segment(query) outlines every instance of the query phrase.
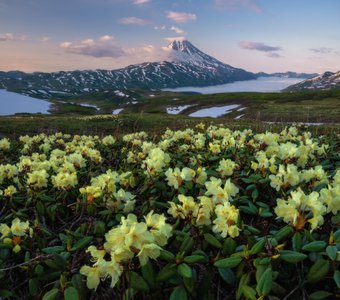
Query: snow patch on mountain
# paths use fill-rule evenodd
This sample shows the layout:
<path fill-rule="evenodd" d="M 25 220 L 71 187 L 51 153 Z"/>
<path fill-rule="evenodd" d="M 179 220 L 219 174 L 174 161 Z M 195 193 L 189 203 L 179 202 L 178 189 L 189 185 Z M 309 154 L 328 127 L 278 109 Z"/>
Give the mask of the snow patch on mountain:
<path fill-rule="evenodd" d="M 294 85 L 290 86 L 283 90 L 283 91 L 288 92 L 292 92 L 308 90 L 321 90 L 340 89 L 340 71 L 334 73 L 332 72 L 326 72 L 323 74 L 303 81 Z"/>

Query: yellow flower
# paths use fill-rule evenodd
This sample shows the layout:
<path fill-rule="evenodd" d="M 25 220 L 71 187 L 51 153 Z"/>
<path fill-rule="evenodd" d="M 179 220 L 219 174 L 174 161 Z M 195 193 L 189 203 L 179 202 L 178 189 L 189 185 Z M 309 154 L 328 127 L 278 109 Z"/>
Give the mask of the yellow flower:
<path fill-rule="evenodd" d="M 35 188 L 39 189 L 43 187 L 47 187 L 48 179 L 49 176 L 46 170 L 41 170 L 37 171 L 33 171 L 33 172 L 28 174 L 28 177 L 26 182 L 28 186 L 32 187 L 34 190 Z"/>
<path fill-rule="evenodd" d="M 174 168 L 176 169 L 169 168 L 165 173 L 166 179 L 168 183 L 168 185 L 173 187 L 176 189 L 177 189 L 182 185 L 182 181 L 181 172 L 179 168 Z"/>
<path fill-rule="evenodd" d="M 91 267 L 84 265 L 86 266 L 82 266 L 79 273 L 87 277 L 87 287 L 90 289 L 94 289 L 96 290 L 100 282 L 100 271 L 98 267 Z"/>
<path fill-rule="evenodd" d="M 12 185 L 8 186 L 4 191 L 4 196 L 11 197 L 16 193 L 17 193 L 17 189 Z"/>
<path fill-rule="evenodd" d="M 6 237 L 10 234 L 11 230 L 11 228 L 5 224 L 0 224 L 0 232 L 2 236 L 0 237 L 2 238 Z"/>
<path fill-rule="evenodd" d="M 186 168 L 183 168 L 180 174 L 181 178 L 185 181 L 192 181 L 196 174 L 197 173 L 193 170 L 189 168 L 185 167 Z"/>
<path fill-rule="evenodd" d="M 51 178 L 53 186 L 61 190 L 66 190 L 74 187 L 78 184 L 77 173 L 75 172 L 71 173 L 67 173 L 61 172 Z"/>
<path fill-rule="evenodd" d="M 313 192 L 309 195 L 305 195 L 303 191 L 299 187 L 297 191 L 292 191 L 288 200 L 278 199 L 276 208 L 274 210 L 278 218 L 283 218 L 284 222 L 293 224 L 297 230 L 302 230 L 308 221 L 311 225 L 311 231 L 322 225 L 324 221 L 323 216 L 326 212 L 326 208 L 320 198 L 318 192 Z"/>
<path fill-rule="evenodd" d="M 94 262 L 95 262 L 99 261 L 103 259 L 106 253 L 106 251 L 104 250 L 99 250 L 94 246 L 93 245 L 87 248 L 86 252 L 91 254 L 92 257 Z"/>
<path fill-rule="evenodd" d="M 237 166 L 237 164 L 231 160 L 229 159 L 222 159 L 219 163 L 219 167 L 217 169 L 221 174 L 223 176 L 230 176 L 232 175 L 234 170 Z"/>
<path fill-rule="evenodd" d="M 240 230 L 236 225 L 239 215 L 239 210 L 228 202 L 224 202 L 223 204 L 220 204 L 216 206 L 215 210 L 216 218 L 213 222 L 214 224 L 213 228 L 213 232 L 220 233 L 220 235 L 224 238 L 228 235 L 232 237 L 233 238 L 239 235 Z"/>
<path fill-rule="evenodd" d="M 149 243 L 151 244 L 144 244 L 139 252 L 137 256 L 139 259 L 141 266 L 145 265 L 148 262 L 149 258 L 156 259 L 158 256 L 159 258 L 161 248 L 157 245 L 153 243 Z"/>
<path fill-rule="evenodd" d="M 15 253 L 17 253 L 21 251 L 21 248 L 19 244 L 17 244 L 13 247 L 12 251 Z"/>
<path fill-rule="evenodd" d="M 115 286 L 119 279 L 123 271 L 123 267 L 120 264 L 113 260 L 109 261 L 102 260 L 98 265 L 99 271 L 100 269 L 100 276 L 103 280 L 104 279 L 108 277 L 111 277 L 111 282 L 110 287 L 112 288 Z"/>
<path fill-rule="evenodd" d="M 16 236 L 22 236 L 26 235 L 29 231 L 29 221 L 23 222 L 22 222 L 17 218 L 16 218 L 12 221 L 11 230 L 12 234 Z"/>
<path fill-rule="evenodd" d="M 10 147 L 10 141 L 6 138 L 4 138 L 0 140 L 0 149 L 3 150 L 8 150 Z"/>

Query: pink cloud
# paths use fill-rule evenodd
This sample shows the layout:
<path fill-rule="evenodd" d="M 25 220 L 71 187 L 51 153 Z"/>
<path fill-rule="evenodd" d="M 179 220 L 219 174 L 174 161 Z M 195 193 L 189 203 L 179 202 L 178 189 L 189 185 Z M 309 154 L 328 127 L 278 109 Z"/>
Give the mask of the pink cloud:
<path fill-rule="evenodd" d="M 166 17 L 169 19 L 178 23 L 184 23 L 189 21 L 193 21 L 197 20 L 197 16 L 195 14 L 182 12 L 175 12 L 171 11 L 167 13 Z"/>
<path fill-rule="evenodd" d="M 136 25 L 143 26 L 152 24 L 152 22 L 148 20 L 143 19 L 135 17 L 125 17 L 127 18 L 123 18 L 119 19 L 119 23 L 126 25 Z"/>

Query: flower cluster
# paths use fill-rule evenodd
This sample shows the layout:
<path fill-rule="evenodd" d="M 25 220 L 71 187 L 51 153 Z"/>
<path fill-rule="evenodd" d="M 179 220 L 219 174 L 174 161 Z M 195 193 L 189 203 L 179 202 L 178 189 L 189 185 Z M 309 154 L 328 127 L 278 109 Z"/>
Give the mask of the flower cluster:
<path fill-rule="evenodd" d="M 307 196 L 299 187 L 296 191 L 292 191 L 288 200 L 277 199 L 277 205 L 275 209 L 275 212 L 278 218 L 283 218 L 284 222 L 292 224 L 297 230 L 301 230 L 305 228 L 305 224 L 308 222 L 310 225 L 311 231 L 315 229 L 324 224 L 324 216 L 327 210 L 325 206 L 319 197 L 319 193 L 313 192 Z"/>
<path fill-rule="evenodd" d="M 111 287 L 114 287 L 123 271 L 123 263 L 134 258 L 136 256 L 142 266 L 146 264 L 150 258 L 155 260 L 159 256 L 162 249 L 161 247 L 165 245 L 172 234 L 172 226 L 166 223 L 166 219 L 164 215 L 154 214 L 152 210 L 145 218 L 145 222 L 138 222 L 137 217 L 131 213 L 126 218 L 122 216 L 121 225 L 110 230 L 105 236 L 106 241 L 104 245 L 104 249 L 100 250 L 93 246 L 90 246 L 87 251 L 90 253 L 94 262 L 93 266 L 83 266 L 79 272 L 87 277 L 87 287 L 90 289 L 97 289 L 101 279 L 111 278 Z"/>
<path fill-rule="evenodd" d="M 22 243 L 25 238 L 34 236 L 33 235 L 33 230 L 29 225 L 29 221 L 21 222 L 19 218 L 15 218 L 12 222 L 11 227 L 5 224 L 0 224 L 0 233 L 1 235 L 0 240 L 4 244 L 8 244 L 13 246 L 12 250 L 16 253 L 20 252 L 21 248 L 20 244 Z"/>

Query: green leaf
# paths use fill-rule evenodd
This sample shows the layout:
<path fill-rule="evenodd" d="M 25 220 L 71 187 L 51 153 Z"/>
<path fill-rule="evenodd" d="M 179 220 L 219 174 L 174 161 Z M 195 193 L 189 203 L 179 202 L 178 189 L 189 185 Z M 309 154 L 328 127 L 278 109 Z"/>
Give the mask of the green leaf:
<path fill-rule="evenodd" d="M 334 233 L 333 238 L 334 236 L 334 240 L 336 243 L 340 243 L 340 229 L 339 229 L 335 232 Z"/>
<path fill-rule="evenodd" d="M 85 237 L 75 243 L 71 249 L 71 251 L 76 251 L 84 248 L 93 240 L 93 236 L 87 236 L 89 237 Z"/>
<path fill-rule="evenodd" d="M 270 266 L 262 275 L 258 283 L 257 284 L 256 289 L 260 296 L 264 296 L 269 294 L 271 290 L 272 286 L 273 276 L 272 268 Z"/>
<path fill-rule="evenodd" d="M 159 257 L 159 258 L 165 260 L 169 262 L 173 262 L 175 259 L 175 255 L 172 253 L 168 251 L 163 249 L 162 251 L 161 249 L 161 253 Z"/>
<path fill-rule="evenodd" d="M 241 257 L 230 257 L 228 258 L 222 259 L 215 262 L 214 265 L 215 267 L 220 268 L 231 268 L 235 267 L 241 263 L 242 259 Z"/>
<path fill-rule="evenodd" d="M 257 254 L 262 251 L 265 245 L 266 241 L 264 238 L 262 239 L 253 245 L 249 252 L 250 255 L 253 255 Z"/>
<path fill-rule="evenodd" d="M 126 276 L 132 288 L 140 291 L 147 292 L 149 291 L 149 287 L 145 280 L 140 275 L 135 272 L 129 271 L 131 272 L 127 272 Z"/>
<path fill-rule="evenodd" d="M 280 252 L 279 250 L 280 258 L 283 260 L 290 263 L 296 263 L 301 261 L 307 258 L 307 255 L 295 251 L 285 250 L 281 250 Z"/>
<path fill-rule="evenodd" d="M 59 254 L 54 254 L 53 256 L 53 260 L 61 269 L 65 269 L 67 266 L 67 261 L 64 254 L 69 255 L 71 255 L 67 252 L 63 252 Z"/>
<path fill-rule="evenodd" d="M 216 248 L 220 248 L 218 249 L 222 248 L 222 244 L 211 234 L 207 233 L 205 234 L 204 235 L 204 240 L 209 244 L 215 247 Z"/>
<path fill-rule="evenodd" d="M 185 262 L 191 264 L 201 262 L 207 262 L 207 258 L 205 256 L 199 255 L 190 255 L 192 256 L 187 256 L 183 259 L 184 261 Z"/>
<path fill-rule="evenodd" d="M 243 285 L 241 289 L 242 289 L 242 292 L 246 299 L 255 300 L 256 300 L 256 291 L 251 287 L 247 285 Z"/>
<path fill-rule="evenodd" d="M 170 296 L 169 300 L 187 300 L 187 293 L 184 287 L 180 286 L 178 287 L 176 287 L 172 292 Z"/>
<path fill-rule="evenodd" d="M 78 292 L 81 299 L 85 299 L 86 297 L 86 289 L 87 289 L 85 284 L 84 277 L 80 274 L 74 274 L 72 277 L 71 282 L 73 286 L 74 287 L 76 288 Z"/>
<path fill-rule="evenodd" d="M 45 294 L 42 299 L 43 300 L 55 300 L 57 297 L 59 293 L 59 289 L 55 288 L 52 289 L 46 293 Z"/>
<path fill-rule="evenodd" d="M 293 228 L 290 226 L 288 225 L 284 227 L 279 230 L 279 231 L 274 234 L 274 238 L 279 242 L 285 238 L 293 233 Z"/>
<path fill-rule="evenodd" d="M 298 232 L 296 232 L 293 237 L 292 240 L 292 246 L 293 250 L 298 252 L 301 251 L 302 247 L 302 238 L 300 233 Z"/>
<path fill-rule="evenodd" d="M 196 281 L 194 276 L 193 276 L 190 278 L 183 277 L 183 282 L 185 287 L 189 293 L 193 293 L 195 286 Z"/>
<path fill-rule="evenodd" d="M 246 225 L 245 223 L 244 228 L 246 230 L 247 230 L 254 235 L 260 235 L 261 233 L 261 231 L 256 228 L 252 226 Z"/>
<path fill-rule="evenodd" d="M 302 247 L 302 250 L 312 252 L 317 252 L 321 251 L 325 248 L 327 244 L 323 241 L 314 241 L 307 244 Z"/>
<path fill-rule="evenodd" d="M 13 293 L 11 291 L 6 289 L 2 289 L 1 291 L 0 289 L 0 298 L 3 299 L 10 299 L 13 295 Z"/>
<path fill-rule="evenodd" d="M 246 206 L 238 206 L 238 208 L 240 211 L 250 215 L 257 215 L 258 213 L 258 211 L 255 205 L 255 209 L 254 207 Z"/>
<path fill-rule="evenodd" d="M 246 191 L 248 191 L 256 189 L 256 185 L 255 184 L 251 184 L 246 187 Z"/>
<path fill-rule="evenodd" d="M 187 252 L 191 251 L 192 247 L 193 247 L 194 241 L 193 237 L 189 236 L 185 238 L 182 243 L 180 247 L 180 252 L 189 253 Z"/>
<path fill-rule="evenodd" d="M 47 247 L 42 249 L 42 253 L 43 252 L 47 254 L 59 253 L 65 250 L 65 246 L 54 246 L 52 247 Z"/>
<path fill-rule="evenodd" d="M 71 286 L 67 288 L 66 288 L 64 292 L 64 299 L 67 300 L 78 300 L 80 299 L 79 296 L 77 289 Z"/>
<path fill-rule="evenodd" d="M 224 254 L 226 254 L 230 255 L 234 253 L 236 249 L 237 245 L 237 243 L 231 238 L 229 237 L 224 241 L 222 250 Z"/>
<path fill-rule="evenodd" d="M 328 298 L 328 297 L 333 295 L 332 293 L 325 291 L 318 291 L 316 292 L 315 292 L 309 295 L 309 299 L 312 300 L 320 300 Z"/>
<path fill-rule="evenodd" d="M 156 284 L 154 270 L 151 261 L 149 260 L 146 264 L 141 267 L 141 269 L 143 277 L 151 288 L 154 289 L 156 288 Z"/>
<path fill-rule="evenodd" d="M 340 271 L 338 270 L 337 269 L 334 273 L 333 278 L 338 288 L 340 289 Z"/>
<path fill-rule="evenodd" d="M 44 267 L 40 264 L 36 265 L 36 266 L 34 270 L 35 274 L 40 275 L 44 272 Z"/>
<path fill-rule="evenodd" d="M 308 273 L 306 278 L 309 283 L 314 283 L 319 281 L 323 279 L 327 274 L 329 270 L 329 261 L 325 260 L 318 260 L 313 264 Z"/>
<path fill-rule="evenodd" d="M 156 276 L 156 281 L 165 281 L 172 277 L 176 274 L 176 264 L 168 264 L 160 270 Z"/>
<path fill-rule="evenodd" d="M 218 268 L 219 273 L 223 280 L 229 284 L 232 285 L 234 285 L 237 279 L 233 272 L 230 268 Z"/>
<path fill-rule="evenodd" d="M 241 277 L 236 294 L 236 299 L 238 300 L 242 297 L 243 291 L 243 287 L 244 285 L 248 285 L 248 284 L 250 281 L 251 273 L 249 272 L 250 273 L 243 274 Z"/>
<path fill-rule="evenodd" d="M 38 293 L 39 285 L 39 280 L 37 278 L 33 278 L 29 280 L 29 289 L 30 295 L 34 295 L 33 296 L 37 294 Z"/>
<path fill-rule="evenodd" d="M 336 246 L 334 245 L 330 245 L 326 248 L 326 252 L 328 256 L 331 260 L 335 261 L 337 257 L 337 251 L 338 251 Z"/>
<path fill-rule="evenodd" d="M 192 269 L 185 263 L 181 263 L 183 264 L 178 265 L 177 269 L 179 274 L 183 277 L 190 278 L 192 277 Z"/>
<path fill-rule="evenodd" d="M 258 190 L 256 189 L 254 190 L 253 191 L 251 196 L 253 200 L 254 198 L 254 200 L 258 198 L 259 194 Z"/>

